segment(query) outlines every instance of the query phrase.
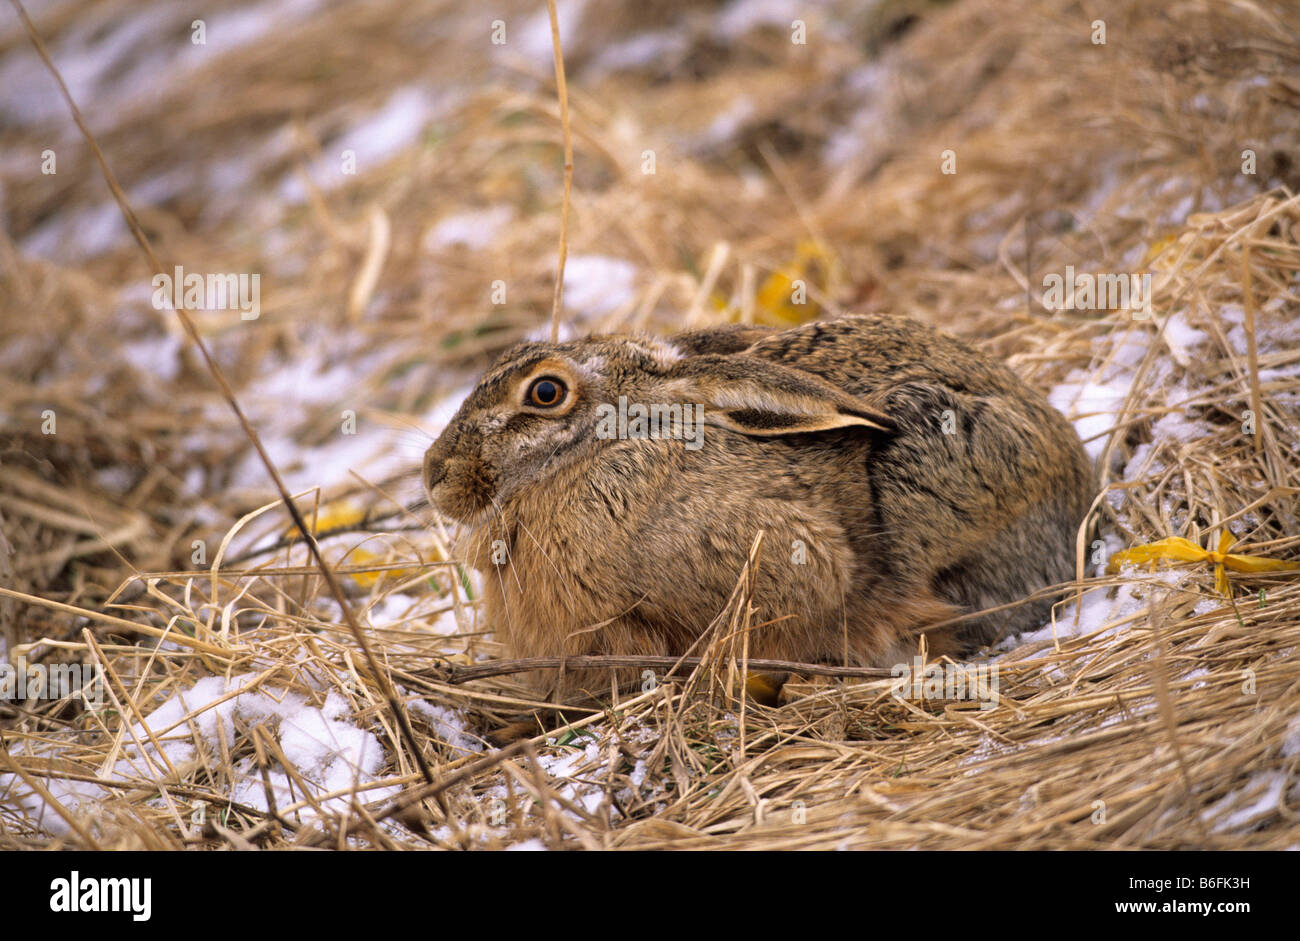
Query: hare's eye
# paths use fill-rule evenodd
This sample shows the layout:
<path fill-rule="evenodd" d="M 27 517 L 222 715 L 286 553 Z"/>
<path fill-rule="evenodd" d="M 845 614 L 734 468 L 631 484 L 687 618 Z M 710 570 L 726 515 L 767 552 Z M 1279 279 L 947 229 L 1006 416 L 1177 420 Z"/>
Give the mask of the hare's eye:
<path fill-rule="evenodd" d="M 527 400 L 529 404 L 538 407 L 546 408 L 558 405 L 564 397 L 566 387 L 562 381 L 553 377 L 540 377 L 532 382 L 527 393 Z"/>

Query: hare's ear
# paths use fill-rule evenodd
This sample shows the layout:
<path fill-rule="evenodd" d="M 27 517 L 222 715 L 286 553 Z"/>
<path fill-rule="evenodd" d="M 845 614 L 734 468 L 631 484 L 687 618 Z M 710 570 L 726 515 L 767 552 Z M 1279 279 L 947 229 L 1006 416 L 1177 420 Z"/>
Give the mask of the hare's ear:
<path fill-rule="evenodd" d="M 704 406 L 703 421 L 754 436 L 771 436 L 822 431 L 856 426 L 889 431 L 896 427 L 888 416 L 859 399 L 840 390 L 821 378 L 798 369 L 750 355 L 705 355 L 685 358 L 674 371 L 664 390 L 671 395 L 674 390 Z"/>

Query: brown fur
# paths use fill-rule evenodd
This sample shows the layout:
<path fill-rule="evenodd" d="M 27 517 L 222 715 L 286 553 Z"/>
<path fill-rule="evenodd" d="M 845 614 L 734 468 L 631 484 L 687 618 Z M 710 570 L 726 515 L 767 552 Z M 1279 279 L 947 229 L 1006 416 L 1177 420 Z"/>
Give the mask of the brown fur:
<path fill-rule="evenodd" d="M 762 620 L 792 616 L 754 632 L 750 656 L 888 666 L 911 655 L 919 628 L 954 614 L 1007 603 L 1072 575 L 1075 535 L 1094 491 L 1092 468 L 1071 425 L 1008 369 L 945 334 L 901 317 L 870 316 L 815 323 L 780 333 L 753 327 L 691 332 L 664 341 L 641 337 L 594 337 L 563 344 L 525 344 L 509 352 L 487 373 L 425 457 L 432 504 L 469 526 L 469 559 L 484 575 L 488 620 L 518 657 L 595 653 L 679 655 L 685 651 L 726 604 L 758 530 L 766 534 L 753 597 Z M 630 403 L 699 403 L 707 424 L 698 451 L 672 439 L 601 440 L 595 435 L 596 406 L 625 395 Z M 930 636 L 931 651 L 957 653 L 1043 621 L 1044 604 L 989 615 Z M 540 375 L 560 377 L 572 389 L 560 410 L 536 409 L 523 402 L 527 384 Z"/>

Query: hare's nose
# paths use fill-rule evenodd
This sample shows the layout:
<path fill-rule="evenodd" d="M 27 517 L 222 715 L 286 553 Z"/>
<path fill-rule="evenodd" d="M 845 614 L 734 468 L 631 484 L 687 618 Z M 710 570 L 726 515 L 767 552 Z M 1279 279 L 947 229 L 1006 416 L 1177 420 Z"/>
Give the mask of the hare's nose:
<path fill-rule="evenodd" d="M 431 490 L 435 487 L 444 479 L 448 462 L 434 453 L 432 448 L 425 453 L 423 471 L 424 482 L 427 489 Z"/>

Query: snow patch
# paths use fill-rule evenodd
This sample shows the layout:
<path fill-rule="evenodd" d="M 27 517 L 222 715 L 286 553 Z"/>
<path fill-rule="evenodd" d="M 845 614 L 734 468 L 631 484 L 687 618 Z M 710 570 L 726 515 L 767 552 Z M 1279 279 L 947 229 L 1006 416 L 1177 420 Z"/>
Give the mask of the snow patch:
<path fill-rule="evenodd" d="M 271 687 L 248 688 L 258 678 L 252 674 L 204 677 L 188 689 L 177 691 L 130 729 L 120 758 L 109 773 L 109 780 L 160 780 L 197 759 L 199 747 L 209 754 L 218 754 L 221 733 L 227 743 L 235 742 L 235 723 L 269 728 L 296 775 L 292 782 L 286 771 L 271 769 L 266 772 L 280 810 L 313 795 L 325 812 L 347 812 L 354 798 L 348 794 L 324 799 L 325 794 L 357 788 L 376 782 L 386 757 L 377 737 L 344 718 L 348 703 L 333 691 L 318 708 L 300 693 Z M 67 833 L 68 825 L 13 775 L 0 776 L 0 791 L 5 791 L 42 826 L 53 833 Z M 265 811 L 269 809 L 262 774 L 250 757 L 235 763 L 230 799 Z M 107 794 L 107 790 L 92 782 L 64 781 L 52 778 L 45 782 L 55 799 L 75 813 L 93 811 L 93 804 Z M 356 798 L 367 804 L 397 794 L 399 787 L 381 787 L 363 792 Z M 297 819 L 308 822 L 319 814 L 309 805 L 295 812 Z"/>
<path fill-rule="evenodd" d="M 510 222 L 514 214 L 513 207 L 502 205 L 450 215 L 441 220 L 426 233 L 422 243 L 425 250 L 432 252 L 454 246 L 461 246 L 474 250 L 480 250 L 489 246 L 501 228 Z"/>
<path fill-rule="evenodd" d="M 635 302 L 638 267 L 626 260 L 598 255 L 573 255 L 566 262 L 564 278 L 564 301 L 566 306 L 581 316 L 594 317 L 610 314 Z"/>

